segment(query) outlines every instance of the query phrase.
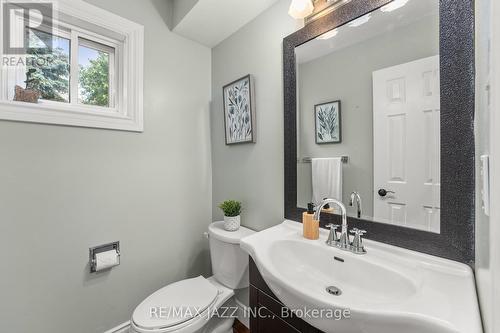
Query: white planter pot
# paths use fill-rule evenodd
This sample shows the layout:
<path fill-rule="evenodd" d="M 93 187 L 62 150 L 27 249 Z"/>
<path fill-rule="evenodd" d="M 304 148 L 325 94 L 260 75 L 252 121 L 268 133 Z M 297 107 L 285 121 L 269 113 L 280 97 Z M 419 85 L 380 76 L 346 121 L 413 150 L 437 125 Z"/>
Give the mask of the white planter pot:
<path fill-rule="evenodd" d="M 224 229 L 228 231 L 235 231 L 239 229 L 240 227 L 240 215 L 234 217 L 230 217 L 224 216 Z"/>

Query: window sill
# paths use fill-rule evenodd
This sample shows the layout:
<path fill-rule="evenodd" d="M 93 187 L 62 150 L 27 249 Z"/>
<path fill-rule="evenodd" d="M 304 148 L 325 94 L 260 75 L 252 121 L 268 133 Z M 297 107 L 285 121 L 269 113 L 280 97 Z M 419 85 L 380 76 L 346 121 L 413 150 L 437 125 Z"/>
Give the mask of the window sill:
<path fill-rule="evenodd" d="M 116 109 L 110 109 L 106 108 L 81 105 L 72 105 L 55 102 L 47 102 L 31 103 L 12 101 L 0 101 L 0 119 L 15 121 L 65 125 L 83 127 L 102 128 L 141 132 L 143 131 L 143 126 L 142 117 L 130 117 L 120 112 Z M 134 111 L 133 114 L 138 114 Z"/>

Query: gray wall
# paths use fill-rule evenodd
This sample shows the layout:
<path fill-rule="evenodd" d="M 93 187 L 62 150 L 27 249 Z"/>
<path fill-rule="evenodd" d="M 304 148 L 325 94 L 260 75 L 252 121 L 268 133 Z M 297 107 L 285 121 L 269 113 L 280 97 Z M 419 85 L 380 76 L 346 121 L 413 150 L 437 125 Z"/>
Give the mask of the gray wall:
<path fill-rule="evenodd" d="M 373 216 L 373 123 L 372 72 L 384 68 L 439 54 L 439 24 L 437 16 L 428 16 L 412 24 L 359 43 L 306 63 L 299 65 L 299 132 L 300 156 L 305 157 L 330 157 L 348 155 L 350 159 L 343 169 L 343 202 L 348 204 L 351 191 L 359 191 L 363 201 L 363 215 Z M 315 144 L 314 105 L 335 100 L 341 100 L 342 134 L 342 144 Z M 311 164 L 298 163 L 299 205 L 305 207 L 311 200 L 312 193 L 311 176 Z M 355 214 L 355 207 L 347 207 L 350 213 Z"/>
<path fill-rule="evenodd" d="M 222 219 L 222 214 L 216 205 L 226 199 L 237 199 L 243 202 L 242 224 L 255 229 L 260 230 L 282 222 L 284 201 L 283 190 L 283 89 L 282 78 L 282 38 L 297 29 L 297 22 L 287 15 L 289 0 L 281 0 L 212 50 L 212 100 L 211 111 L 213 190 L 213 219 Z M 224 127 L 222 97 L 222 86 L 250 72 L 255 78 L 257 132 L 257 143 L 226 146 L 224 139 Z"/>
<path fill-rule="evenodd" d="M 0 248 L 2 267 L 0 278 L 0 320 L 2 332 L 101 333 L 129 319 L 135 306 L 153 291 L 171 282 L 209 271 L 208 243 L 201 235 L 211 221 L 211 181 L 209 119 L 210 81 L 210 50 L 170 33 L 156 6 L 164 8 L 160 1 L 140 0 L 91 0 L 96 4 L 145 26 L 145 65 L 144 96 L 145 132 L 139 133 L 0 121 Z M 108 272 L 89 275 L 88 270 L 88 247 L 120 239 L 122 248 L 122 264 Z"/>

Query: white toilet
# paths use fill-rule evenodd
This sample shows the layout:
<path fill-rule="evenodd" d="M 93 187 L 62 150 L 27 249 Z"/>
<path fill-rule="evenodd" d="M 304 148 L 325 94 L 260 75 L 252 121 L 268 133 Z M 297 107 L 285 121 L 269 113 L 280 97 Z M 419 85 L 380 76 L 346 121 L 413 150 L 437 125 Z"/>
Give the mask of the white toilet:
<path fill-rule="evenodd" d="M 223 229 L 223 222 L 215 222 L 209 225 L 209 239 L 213 276 L 207 279 L 201 276 L 172 283 L 150 295 L 134 310 L 131 321 L 130 333 L 162 333 L 166 332 L 183 333 L 231 333 L 234 318 L 229 315 L 235 315 L 236 304 L 234 300 L 234 290 L 249 287 L 248 270 L 248 255 L 239 248 L 240 239 L 255 232 L 242 226 L 238 231 L 230 232 Z"/>

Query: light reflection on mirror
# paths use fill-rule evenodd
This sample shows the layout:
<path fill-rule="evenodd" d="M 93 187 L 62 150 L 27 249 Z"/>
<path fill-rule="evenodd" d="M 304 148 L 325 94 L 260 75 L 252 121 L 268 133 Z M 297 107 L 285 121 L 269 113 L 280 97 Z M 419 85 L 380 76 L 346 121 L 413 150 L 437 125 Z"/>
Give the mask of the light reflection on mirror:
<path fill-rule="evenodd" d="M 439 69 L 439 0 L 395 0 L 378 10 L 358 18 L 342 26 L 327 32 L 296 48 L 297 69 L 298 175 L 298 207 L 307 207 L 307 203 L 318 201 L 325 197 L 333 197 L 341 200 L 347 207 L 349 216 L 440 233 L 440 201 L 439 116 L 440 108 Z M 348 156 L 348 163 L 338 162 L 341 156 Z M 359 193 L 359 198 L 353 192 Z"/>

